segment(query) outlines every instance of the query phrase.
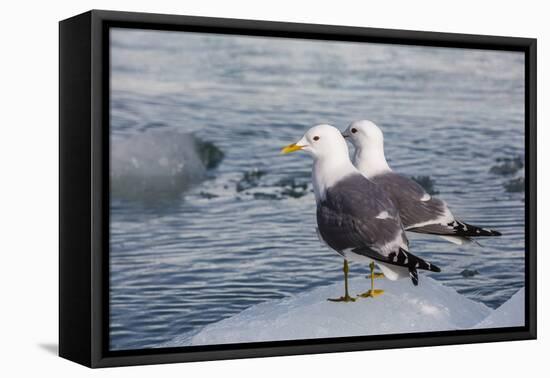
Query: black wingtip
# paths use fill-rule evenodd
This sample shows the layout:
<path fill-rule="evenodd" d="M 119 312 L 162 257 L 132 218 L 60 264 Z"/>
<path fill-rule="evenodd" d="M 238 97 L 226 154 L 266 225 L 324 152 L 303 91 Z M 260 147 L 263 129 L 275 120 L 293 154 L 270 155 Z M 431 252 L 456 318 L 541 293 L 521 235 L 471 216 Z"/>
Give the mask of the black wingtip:
<path fill-rule="evenodd" d="M 409 269 L 409 275 L 414 286 L 418 286 L 418 273 L 416 269 Z"/>
<path fill-rule="evenodd" d="M 501 236 L 502 234 L 498 231 L 484 228 L 459 221 L 452 222 L 454 223 L 449 224 L 450 226 L 455 225 L 454 228 L 456 232 L 456 235 L 468 237 L 491 236 Z"/>
<path fill-rule="evenodd" d="M 430 264 L 430 268 L 429 270 L 433 272 L 437 272 L 437 273 L 441 272 L 441 269 L 437 266 L 433 264 Z"/>
<path fill-rule="evenodd" d="M 498 231 L 490 229 L 480 228 L 476 228 L 482 231 L 480 236 L 502 236 L 502 233 Z M 468 227 L 472 227 L 471 225 L 468 225 Z M 474 227 L 476 226 L 472 226 Z M 475 228 L 474 230 L 476 230 Z M 477 231 L 476 232 L 477 234 Z"/>

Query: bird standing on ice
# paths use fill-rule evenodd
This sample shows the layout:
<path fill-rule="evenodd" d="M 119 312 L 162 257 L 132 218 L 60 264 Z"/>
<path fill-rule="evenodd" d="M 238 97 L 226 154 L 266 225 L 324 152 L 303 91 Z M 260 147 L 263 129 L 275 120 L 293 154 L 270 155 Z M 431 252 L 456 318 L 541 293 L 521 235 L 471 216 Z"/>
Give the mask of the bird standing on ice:
<path fill-rule="evenodd" d="M 392 201 L 382 189 L 364 176 L 355 168 L 350 160 L 347 145 L 339 130 L 329 125 L 317 125 L 308 130 L 298 142 L 284 147 L 281 152 L 285 154 L 302 150 L 313 156 L 312 180 L 317 204 L 317 220 L 319 236 L 328 246 L 344 257 L 344 268 L 345 292 L 343 297 L 328 300 L 349 302 L 356 300 L 349 295 L 348 286 L 348 260 L 370 263 L 371 272 L 371 289 L 359 296 L 372 297 L 381 294 L 383 290 L 374 290 L 374 261 L 378 265 L 386 277 L 391 280 L 409 276 L 414 285 L 418 284 L 418 269 L 440 272 L 439 268 L 409 253 L 408 242 L 398 212 Z"/>
<path fill-rule="evenodd" d="M 379 185 L 390 195 L 398 210 L 405 229 L 412 232 L 437 235 L 446 240 L 459 245 L 472 240 L 473 237 L 488 236 L 501 236 L 500 232 L 483 228 L 465 223 L 455 218 L 445 202 L 428 194 L 420 185 L 413 180 L 393 172 L 385 159 L 383 133 L 373 122 L 366 120 L 352 122 L 342 134 L 355 146 L 354 163 L 358 170 L 370 180 Z"/>

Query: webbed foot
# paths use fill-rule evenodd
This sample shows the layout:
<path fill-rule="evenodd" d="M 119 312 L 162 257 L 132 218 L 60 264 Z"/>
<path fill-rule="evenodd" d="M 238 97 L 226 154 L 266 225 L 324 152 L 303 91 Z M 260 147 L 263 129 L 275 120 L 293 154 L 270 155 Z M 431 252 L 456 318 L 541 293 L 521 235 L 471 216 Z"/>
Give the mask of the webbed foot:
<path fill-rule="evenodd" d="M 356 300 L 356 298 L 354 298 L 346 294 L 345 296 L 342 296 L 338 298 L 329 298 L 326 300 L 333 302 L 355 302 Z"/>
<path fill-rule="evenodd" d="M 358 295 L 358 297 L 367 298 L 371 297 L 373 298 L 382 295 L 384 292 L 384 290 L 380 289 L 371 289 L 373 290 L 369 290 L 366 292 Z"/>

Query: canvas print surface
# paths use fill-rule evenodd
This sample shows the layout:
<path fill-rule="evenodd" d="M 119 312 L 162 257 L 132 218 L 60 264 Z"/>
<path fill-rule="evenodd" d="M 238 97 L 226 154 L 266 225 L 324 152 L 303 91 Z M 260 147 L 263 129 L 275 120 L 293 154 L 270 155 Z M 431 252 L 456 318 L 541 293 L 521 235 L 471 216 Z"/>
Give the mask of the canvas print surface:
<path fill-rule="evenodd" d="M 524 169 L 525 147 L 525 63 L 523 53 L 499 51 L 309 40 L 114 28 L 110 32 L 110 170 L 109 345 L 111 350 L 154 348 L 524 326 L 525 216 Z"/>

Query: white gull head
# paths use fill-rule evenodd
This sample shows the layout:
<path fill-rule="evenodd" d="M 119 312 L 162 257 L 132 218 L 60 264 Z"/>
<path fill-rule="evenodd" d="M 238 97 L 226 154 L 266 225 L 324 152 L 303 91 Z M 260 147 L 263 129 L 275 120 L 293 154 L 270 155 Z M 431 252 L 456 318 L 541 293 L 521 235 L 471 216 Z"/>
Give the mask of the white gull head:
<path fill-rule="evenodd" d="M 354 159 L 354 163 L 358 170 L 364 175 L 369 178 L 373 177 L 379 174 L 387 172 L 391 170 L 386 160 L 384 152 L 384 139 L 383 134 L 379 127 L 371 121 L 367 120 L 359 120 L 351 123 L 348 127 L 342 134 L 345 138 L 351 142 L 355 148 Z"/>
<path fill-rule="evenodd" d="M 331 125 L 321 124 L 310 128 L 298 142 L 290 145 L 283 148 L 282 153 L 288 153 L 300 150 L 304 151 L 313 157 L 314 161 L 312 172 L 312 180 L 317 202 L 325 198 L 327 188 L 332 186 L 345 177 L 351 174 L 359 173 L 349 159 L 349 151 L 346 143 L 340 131 Z"/>

